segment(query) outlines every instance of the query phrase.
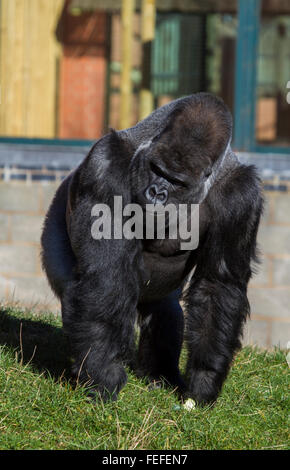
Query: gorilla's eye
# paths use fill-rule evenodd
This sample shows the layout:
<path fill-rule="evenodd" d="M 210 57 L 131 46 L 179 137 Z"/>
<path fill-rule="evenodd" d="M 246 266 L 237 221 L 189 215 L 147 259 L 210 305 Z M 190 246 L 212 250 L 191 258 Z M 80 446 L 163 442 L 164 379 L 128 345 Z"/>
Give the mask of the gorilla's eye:
<path fill-rule="evenodd" d="M 167 179 L 167 178 L 163 170 L 157 165 L 151 161 L 150 164 L 151 171 L 157 175 L 158 176 L 164 178 L 162 179 Z"/>
<path fill-rule="evenodd" d="M 150 167 L 152 172 L 158 176 L 161 177 L 166 180 L 173 185 L 179 185 L 186 186 L 186 182 L 182 179 L 181 175 L 177 175 L 175 174 L 173 175 L 168 173 L 168 171 L 162 167 L 162 168 L 154 162 L 150 161 Z"/>

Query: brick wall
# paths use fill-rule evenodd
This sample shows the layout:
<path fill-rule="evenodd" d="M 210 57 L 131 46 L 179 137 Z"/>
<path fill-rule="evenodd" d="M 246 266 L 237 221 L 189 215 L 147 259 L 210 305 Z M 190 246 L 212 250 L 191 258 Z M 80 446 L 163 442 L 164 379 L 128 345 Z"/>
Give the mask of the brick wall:
<path fill-rule="evenodd" d="M 58 185 L 69 170 L 64 168 L 54 169 L 36 169 L 4 168 L 0 169 L 0 296 L 3 302 L 19 301 L 20 305 L 43 310 L 51 310 L 59 313 L 60 308 L 47 283 L 41 268 L 39 239 L 45 214 Z M 259 272 L 250 283 L 249 292 L 252 314 L 245 330 L 244 342 L 257 344 L 263 347 L 269 347 L 280 344 L 283 348 L 290 339 L 290 196 L 290 182 L 273 185 L 273 181 L 265 181 L 266 208 L 258 234 L 258 240 L 263 256 Z"/>
<path fill-rule="evenodd" d="M 245 333 L 245 339 L 251 342 L 255 340 L 262 346 L 267 347 L 280 344 L 284 348 L 290 339 L 290 192 L 290 184 L 279 185 L 278 191 L 273 190 L 265 191 L 266 202 L 264 215 L 258 233 L 258 239 L 261 252 L 262 263 L 259 269 L 259 273 L 251 280 L 249 291 L 249 297 L 252 313 L 251 320 Z M 270 184 L 264 186 L 270 187 Z"/>
<path fill-rule="evenodd" d="M 71 15 L 68 9 L 69 3 L 67 1 L 58 26 L 58 37 L 63 47 L 63 54 L 60 61 L 59 117 L 59 123 L 58 136 L 62 138 L 95 139 L 101 136 L 103 132 L 105 108 L 105 93 L 107 66 L 107 15 L 101 11 L 85 12 L 77 16 Z"/>
<path fill-rule="evenodd" d="M 19 305 L 38 310 L 46 310 L 59 311 L 59 303 L 52 293 L 42 271 L 40 259 L 40 236 L 45 214 L 53 196 L 60 182 L 60 178 L 50 181 L 51 174 L 47 173 L 48 180 L 45 182 L 45 173 L 38 174 L 38 178 L 33 180 L 33 172 L 20 172 L 12 174 L 20 178 L 0 182 L 0 295 L 1 301 L 12 302 L 19 302 Z"/>

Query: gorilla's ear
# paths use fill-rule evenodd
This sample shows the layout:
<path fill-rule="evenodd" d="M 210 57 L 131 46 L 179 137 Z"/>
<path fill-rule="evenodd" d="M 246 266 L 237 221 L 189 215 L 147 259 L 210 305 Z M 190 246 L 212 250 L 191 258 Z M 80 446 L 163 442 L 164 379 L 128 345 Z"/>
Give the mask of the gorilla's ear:
<path fill-rule="evenodd" d="M 232 118 L 228 109 L 222 100 L 208 93 L 197 93 L 186 100 L 172 112 L 168 125 L 165 130 L 169 141 L 174 142 L 182 148 L 187 143 L 193 151 L 200 153 L 206 154 L 215 160 L 224 152 L 231 139 L 232 131 Z"/>

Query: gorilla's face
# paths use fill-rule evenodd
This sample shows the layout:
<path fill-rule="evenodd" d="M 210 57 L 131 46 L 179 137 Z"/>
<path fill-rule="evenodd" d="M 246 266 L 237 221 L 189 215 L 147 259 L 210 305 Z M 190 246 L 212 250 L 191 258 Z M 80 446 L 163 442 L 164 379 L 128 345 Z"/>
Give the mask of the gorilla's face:
<path fill-rule="evenodd" d="M 172 204 L 176 205 L 181 204 L 196 204 L 200 202 L 203 197 L 206 183 L 212 173 L 213 161 L 207 157 L 201 158 L 200 153 L 195 160 L 193 150 L 185 147 L 181 148 L 173 143 L 169 146 L 164 139 L 156 139 L 139 148 L 135 155 L 131 165 L 131 180 L 133 197 L 133 201 L 143 206 L 147 204 Z"/>
<path fill-rule="evenodd" d="M 166 126 L 159 134 L 145 144 L 141 145 L 134 155 L 130 170 L 133 201 L 142 205 L 149 204 L 160 204 L 164 205 L 171 204 L 197 204 L 202 202 L 214 179 L 218 167 L 225 153 L 230 140 L 231 130 L 231 121 L 227 114 L 220 114 L 207 107 L 201 102 L 194 107 L 190 106 L 175 110 L 170 117 Z"/>

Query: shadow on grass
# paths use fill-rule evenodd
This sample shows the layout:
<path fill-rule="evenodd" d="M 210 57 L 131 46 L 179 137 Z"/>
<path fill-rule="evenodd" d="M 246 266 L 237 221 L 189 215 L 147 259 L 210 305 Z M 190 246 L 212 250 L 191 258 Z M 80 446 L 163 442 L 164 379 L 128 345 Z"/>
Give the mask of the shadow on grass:
<path fill-rule="evenodd" d="M 13 351 L 17 351 L 17 359 L 24 365 L 29 363 L 33 370 L 40 373 L 48 374 L 56 381 L 60 378 L 64 378 L 70 382 L 72 386 L 76 386 L 76 381 L 71 376 L 70 350 L 67 338 L 64 334 L 62 327 L 51 324 L 48 316 L 43 320 L 40 315 L 36 317 L 31 315 L 32 318 L 25 314 L 9 308 L 7 309 L 0 307 L 0 346 L 5 346 L 9 348 Z M 131 362 L 127 364 L 128 369 L 136 376 L 140 379 L 142 378 L 149 386 L 149 390 L 163 387 L 168 388 L 177 387 L 169 384 L 164 378 L 157 382 L 149 377 L 144 377 L 143 374 L 139 375 L 136 365 L 136 357 L 133 357 Z M 52 324 L 56 320 L 51 320 Z"/>
<path fill-rule="evenodd" d="M 61 327 L 57 327 L 45 322 L 38 318 L 34 320 L 23 318 L 10 314 L 8 310 L 0 309 L 0 345 L 5 345 L 13 349 L 18 351 L 18 357 L 25 365 L 29 362 L 34 369 L 40 372 L 48 373 L 56 380 L 60 377 L 69 378 L 70 363 L 69 362 L 69 346 Z"/>

